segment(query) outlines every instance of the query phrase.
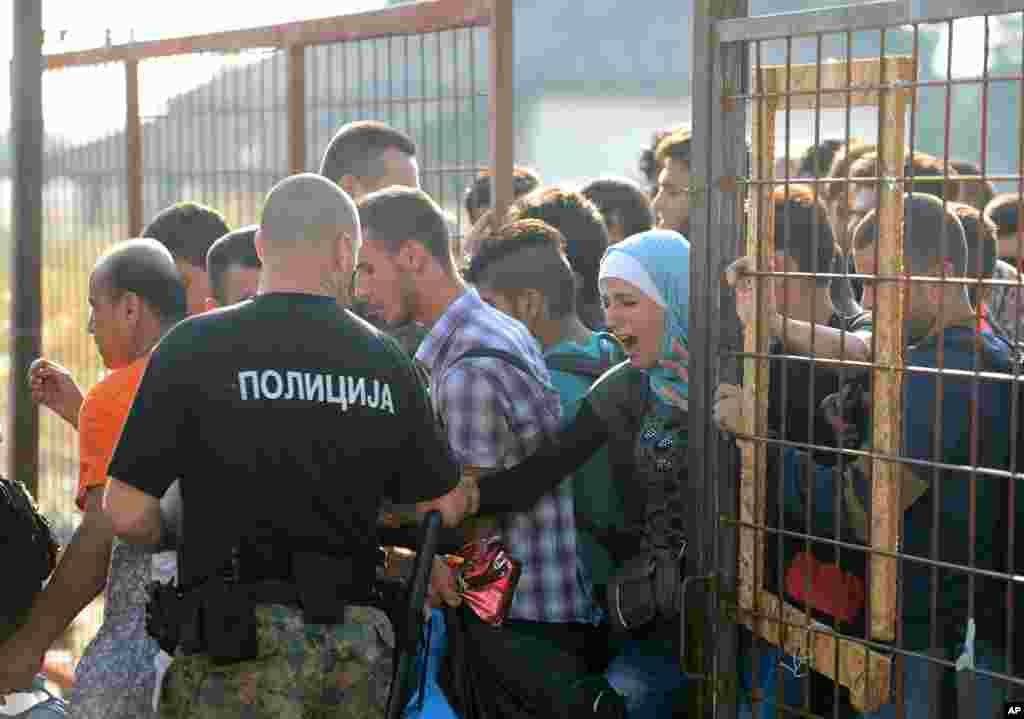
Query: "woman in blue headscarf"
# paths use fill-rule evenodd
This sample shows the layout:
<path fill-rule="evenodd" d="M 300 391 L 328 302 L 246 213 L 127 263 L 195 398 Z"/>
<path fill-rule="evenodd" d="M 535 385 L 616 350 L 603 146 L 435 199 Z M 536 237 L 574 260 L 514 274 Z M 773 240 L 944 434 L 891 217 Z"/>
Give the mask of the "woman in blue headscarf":
<path fill-rule="evenodd" d="M 589 390 L 576 414 L 545 447 L 512 469 L 488 476 L 480 485 L 480 514 L 523 511 L 580 467 L 603 446 L 608 445 L 616 485 L 622 496 L 625 514 L 622 526 L 597 528 L 619 567 L 617 579 L 609 586 L 607 608 L 613 632 L 607 679 L 624 697 L 630 718 L 683 716 L 685 676 L 679 669 L 679 594 L 684 567 L 687 531 L 684 501 L 687 479 L 687 374 L 685 370 L 688 323 L 689 243 L 675 231 L 653 230 L 633 236 L 607 249 L 601 264 L 599 280 L 609 330 L 621 340 L 629 359 L 606 372 Z"/>

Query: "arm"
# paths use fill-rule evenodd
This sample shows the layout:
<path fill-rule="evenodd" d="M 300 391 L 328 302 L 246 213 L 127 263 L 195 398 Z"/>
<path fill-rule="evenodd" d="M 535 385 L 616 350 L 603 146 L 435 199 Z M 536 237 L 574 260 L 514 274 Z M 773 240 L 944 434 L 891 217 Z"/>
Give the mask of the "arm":
<path fill-rule="evenodd" d="M 87 491 L 83 520 L 63 555 L 48 585 L 38 594 L 25 623 L 0 649 L 0 695 L 6 692 L 25 689 L 39 670 L 46 651 L 64 632 L 81 610 L 101 593 L 105 585 L 110 562 L 114 532 L 108 519 L 101 509 L 102 489 L 95 486 Z"/>
<path fill-rule="evenodd" d="M 160 544 L 162 533 L 162 523 L 159 499 L 117 479 L 111 478 L 105 495 L 103 508 L 115 535 L 127 542 L 149 546 L 156 546 Z"/>
<path fill-rule="evenodd" d="M 828 326 L 799 320 L 783 316 L 778 310 L 774 289 L 774 281 L 766 278 L 764 297 L 766 315 L 769 325 L 769 331 L 772 336 L 784 339 L 787 351 L 802 354 L 810 354 L 813 345 L 814 354 L 818 357 L 856 361 L 870 361 L 872 357 L 870 333 L 858 332 L 843 332 Z M 736 291 L 736 310 L 743 324 L 747 325 L 754 321 L 758 311 L 754 301 L 753 278 L 744 278 L 745 273 L 754 271 L 755 265 L 752 257 L 744 257 L 735 261 L 726 271 L 726 280 Z"/>
<path fill-rule="evenodd" d="M 510 469 L 494 473 L 480 481 L 479 513 L 490 514 L 526 511 L 535 504 L 542 495 L 553 490 L 568 476 L 585 464 L 609 439 L 607 427 L 588 402 L 584 399 L 574 419 L 561 427 L 557 435 L 546 443 L 527 459 Z"/>
<path fill-rule="evenodd" d="M 775 311 L 771 316 L 769 322 L 771 334 L 784 340 L 786 349 L 792 353 L 810 355 L 813 347 L 814 355 L 818 357 L 867 362 L 872 360 L 871 334 L 865 333 L 844 331 L 825 325 L 817 324 L 786 317 Z"/>

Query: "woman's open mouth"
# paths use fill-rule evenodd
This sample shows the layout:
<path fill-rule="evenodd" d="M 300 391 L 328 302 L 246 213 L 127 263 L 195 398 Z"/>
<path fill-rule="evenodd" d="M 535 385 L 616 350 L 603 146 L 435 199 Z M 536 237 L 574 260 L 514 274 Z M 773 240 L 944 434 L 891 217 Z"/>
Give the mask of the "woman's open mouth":
<path fill-rule="evenodd" d="M 636 348 L 638 341 L 636 337 L 631 335 L 617 335 L 618 338 L 624 349 L 628 353 L 632 353 Z"/>

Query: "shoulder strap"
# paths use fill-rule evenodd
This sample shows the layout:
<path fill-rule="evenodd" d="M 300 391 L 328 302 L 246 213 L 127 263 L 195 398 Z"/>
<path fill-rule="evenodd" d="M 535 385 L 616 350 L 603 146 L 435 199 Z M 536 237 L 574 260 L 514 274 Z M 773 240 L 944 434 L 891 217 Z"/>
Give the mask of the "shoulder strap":
<path fill-rule="evenodd" d="M 475 347 L 460 355 L 450 364 L 453 365 L 465 359 L 482 358 L 493 358 L 506 362 L 530 377 L 535 377 L 535 374 L 522 357 L 508 351 L 495 348 L 485 347 Z"/>
<path fill-rule="evenodd" d="M 600 377 L 617 363 L 615 353 L 618 348 L 617 340 L 610 334 L 601 331 L 598 335 L 599 358 L 591 358 L 579 353 L 565 352 L 552 353 L 545 356 L 545 362 L 549 369 L 577 375 L 589 379 L 594 380 Z"/>

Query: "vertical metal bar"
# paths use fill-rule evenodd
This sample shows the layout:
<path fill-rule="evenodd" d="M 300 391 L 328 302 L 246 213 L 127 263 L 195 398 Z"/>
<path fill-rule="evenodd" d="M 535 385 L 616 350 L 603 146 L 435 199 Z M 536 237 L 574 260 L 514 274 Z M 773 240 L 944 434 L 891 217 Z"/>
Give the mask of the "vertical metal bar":
<path fill-rule="evenodd" d="M 304 171 L 306 164 L 306 114 L 305 109 L 306 87 L 306 46 L 295 44 L 287 48 L 287 72 L 288 76 L 287 99 L 288 143 L 289 152 L 288 165 L 290 174 L 296 174 Z"/>
<path fill-rule="evenodd" d="M 891 552 L 896 551 L 902 519 L 899 502 L 902 466 L 883 460 L 874 460 L 872 473 L 871 526 L 871 546 Z M 873 372 L 874 405 L 872 439 L 874 451 L 897 456 L 901 449 L 902 405 L 902 377 L 897 371 L 877 369 Z M 900 273 L 903 244 L 903 196 L 901 187 L 885 187 L 880 179 L 877 186 L 879 233 L 875 261 L 876 273 L 891 277 Z M 896 635 L 897 561 L 891 558 L 874 555 L 870 560 L 870 637 L 890 642 Z M 902 174 L 904 150 L 905 102 L 903 93 L 879 90 L 879 144 L 876 164 L 880 175 L 895 176 Z M 898 367 L 903 353 L 901 287 L 898 283 L 887 282 L 876 285 L 876 312 L 884 313 L 884 321 L 876 321 L 877 350 L 875 361 L 883 367 Z M 887 35 L 883 28 L 880 38 L 881 86 L 900 80 L 897 61 L 885 57 Z"/>
<path fill-rule="evenodd" d="M 693 57 L 691 174 L 695 191 L 690 210 L 691 270 L 690 326 L 691 338 L 690 443 L 688 459 L 693 490 L 689 525 L 694 531 L 695 560 L 701 575 L 717 571 L 719 591 L 710 593 L 710 613 L 705 632 L 705 674 L 710 674 L 714 685 L 711 703 L 716 716 L 728 719 L 737 715 L 739 700 L 737 684 L 738 625 L 728 617 L 730 601 L 722 593 L 737 587 L 737 540 L 735 527 L 719 524 L 719 517 L 733 514 L 738 500 L 737 467 L 734 446 L 719 433 L 710 420 L 713 392 L 719 381 L 739 383 L 738 365 L 733 358 L 719 372 L 719 353 L 734 352 L 742 347 L 742 336 L 729 289 L 720 285 L 721 270 L 734 259 L 742 237 L 740 192 L 725 192 L 717 182 L 746 176 L 746 102 L 737 102 L 733 108 L 726 96 L 744 93 L 748 85 L 749 52 L 746 43 L 719 45 L 714 28 L 717 19 L 748 16 L 748 0 L 696 0 L 692 16 Z"/>
<path fill-rule="evenodd" d="M 12 227 L 10 343 L 11 356 L 8 388 L 10 449 L 8 453 L 8 476 L 20 481 L 38 497 L 39 439 L 39 415 L 25 379 L 29 365 L 41 352 L 42 289 L 41 282 L 42 241 L 43 133 L 42 90 L 42 15 L 41 0 L 16 0 L 13 4 L 13 56 L 11 68 L 12 111 L 11 124 L 14 180 L 12 191 Z"/>
<path fill-rule="evenodd" d="M 139 62 L 134 60 L 124 62 L 126 89 L 126 123 L 125 127 L 126 147 L 126 167 L 128 224 L 129 234 L 134 237 L 141 234 L 143 227 L 143 175 L 142 130 L 140 114 L 139 89 Z"/>
<path fill-rule="evenodd" d="M 437 156 L 435 168 L 435 174 L 437 185 L 436 198 L 440 206 L 444 207 L 445 196 L 444 189 L 444 170 L 446 163 L 446 154 L 444 148 L 444 123 L 443 119 L 444 97 L 443 71 L 444 55 L 441 32 L 435 32 L 434 37 L 436 41 L 436 59 L 437 103 L 436 108 L 437 142 Z"/>
<path fill-rule="evenodd" d="M 496 230 L 512 201 L 513 191 L 514 139 L 513 118 L 514 114 L 513 81 L 514 64 L 513 45 L 513 27 L 514 17 L 512 0 L 493 0 L 490 42 L 490 133 L 491 137 L 493 221 Z"/>

